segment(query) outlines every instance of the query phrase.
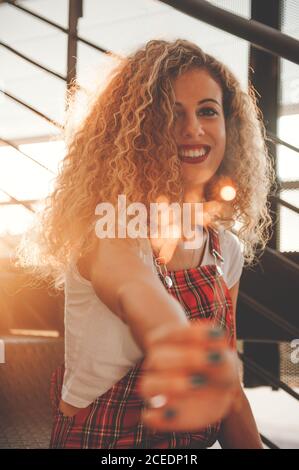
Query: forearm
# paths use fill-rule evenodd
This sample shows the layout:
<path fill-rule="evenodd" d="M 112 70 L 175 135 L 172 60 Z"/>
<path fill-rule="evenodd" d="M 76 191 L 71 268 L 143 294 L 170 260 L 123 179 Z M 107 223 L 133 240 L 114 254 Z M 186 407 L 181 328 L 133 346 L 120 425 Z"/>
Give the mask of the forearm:
<path fill-rule="evenodd" d="M 125 323 L 129 326 L 136 342 L 144 352 L 147 350 L 147 337 L 150 332 L 160 327 L 165 326 L 173 327 L 176 325 L 184 325 L 189 326 L 188 320 L 183 309 L 177 300 L 167 293 L 166 289 L 157 289 L 156 285 L 150 282 L 132 282 L 125 285 L 119 293 L 119 305 L 121 317 Z"/>
<path fill-rule="evenodd" d="M 221 447 L 225 449 L 262 449 L 263 447 L 251 408 L 247 398 L 242 388 L 240 391 L 240 397 L 238 409 L 234 408 L 226 418 L 222 422 L 219 440 Z"/>

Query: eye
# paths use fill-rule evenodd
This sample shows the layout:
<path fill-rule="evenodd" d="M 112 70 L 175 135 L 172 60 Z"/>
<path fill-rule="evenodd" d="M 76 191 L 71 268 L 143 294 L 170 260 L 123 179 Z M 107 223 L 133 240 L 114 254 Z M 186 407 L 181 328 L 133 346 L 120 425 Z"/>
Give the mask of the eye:
<path fill-rule="evenodd" d="M 215 109 L 208 107 L 204 107 L 206 108 L 201 108 L 198 112 L 199 115 L 201 115 L 201 113 L 206 116 L 211 116 L 218 115 L 218 113 Z"/>

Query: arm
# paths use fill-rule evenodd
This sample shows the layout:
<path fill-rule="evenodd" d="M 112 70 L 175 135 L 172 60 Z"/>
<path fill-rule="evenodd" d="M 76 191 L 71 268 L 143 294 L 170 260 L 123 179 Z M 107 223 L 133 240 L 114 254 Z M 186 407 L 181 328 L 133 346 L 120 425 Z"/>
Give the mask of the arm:
<path fill-rule="evenodd" d="M 238 407 L 233 407 L 228 415 L 222 421 L 219 438 L 219 442 L 222 448 L 241 449 L 262 449 L 263 447 L 255 421 L 247 398 L 240 383 L 238 395 Z M 236 308 L 239 285 L 238 281 L 230 290 L 233 305 L 234 319 L 234 323 L 236 326 Z"/>
<path fill-rule="evenodd" d="M 100 239 L 90 268 L 90 277 L 95 292 L 108 308 L 130 327 L 135 340 L 144 353 L 147 349 L 147 335 L 155 329 L 166 325 L 167 328 L 183 325 L 190 326 L 184 311 L 179 302 L 169 295 L 152 269 L 143 262 L 139 255 L 138 241 L 131 239 Z"/>

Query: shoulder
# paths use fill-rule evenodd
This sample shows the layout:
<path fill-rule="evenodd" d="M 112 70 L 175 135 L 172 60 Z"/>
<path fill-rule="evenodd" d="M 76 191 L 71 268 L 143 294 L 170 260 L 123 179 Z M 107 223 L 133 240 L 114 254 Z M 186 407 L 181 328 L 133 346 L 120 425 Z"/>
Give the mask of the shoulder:
<path fill-rule="evenodd" d="M 106 270 L 117 270 L 118 274 L 122 271 L 126 273 L 134 267 L 139 268 L 145 265 L 150 265 L 151 255 L 151 251 L 150 242 L 146 239 L 125 237 L 127 238 L 107 238 L 99 239 L 93 256 L 90 262 L 91 270 L 96 272 L 97 274 Z"/>
<path fill-rule="evenodd" d="M 219 232 L 219 238 L 222 255 L 224 259 L 224 271 L 227 284 L 229 289 L 238 282 L 241 276 L 243 268 L 244 262 L 243 250 L 242 245 L 239 239 L 235 234 L 228 230 L 222 229 Z"/>
<path fill-rule="evenodd" d="M 242 255 L 242 246 L 240 241 L 238 237 L 233 233 L 229 230 L 227 230 L 223 229 L 219 231 L 219 234 L 221 246 L 228 254 L 237 254 Z"/>

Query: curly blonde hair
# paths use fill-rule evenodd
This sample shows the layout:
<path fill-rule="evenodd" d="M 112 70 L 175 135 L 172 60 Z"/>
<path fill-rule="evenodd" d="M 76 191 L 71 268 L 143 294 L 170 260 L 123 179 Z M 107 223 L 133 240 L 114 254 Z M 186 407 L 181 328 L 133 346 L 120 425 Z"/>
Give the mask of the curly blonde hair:
<path fill-rule="evenodd" d="M 247 264 L 253 262 L 257 248 L 263 250 L 268 240 L 271 221 L 267 198 L 274 180 L 271 162 L 265 142 L 265 131 L 256 102 L 254 90 L 250 85 L 248 93 L 242 90 L 240 83 L 227 67 L 212 56 L 203 52 L 198 46 L 186 40 L 178 39 L 171 42 L 163 40 L 152 40 L 132 54 L 122 59 L 113 71 L 105 88 L 96 96 L 85 118 L 73 132 L 67 144 L 67 152 L 56 180 L 56 185 L 40 218 L 39 227 L 30 243 L 26 240 L 19 252 L 19 260 L 23 266 L 34 265 L 36 272 L 42 276 L 53 276 L 56 288 L 63 286 L 63 275 L 69 262 L 74 256 L 83 255 L 93 248 L 95 241 L 94 225 L 96 221 L 95 208 L 98 203 L 105 201 L 116 205 L 119 193 L 126 195 L 128 203 L 139 201 L 148 206 L 162 194 L 171 202 L 181 202 L 183 197 L 181 165 L 173 135 L 174 112 L 173 108 L 175 100 L 172 84 L 172 80 L 190 68 L 204 68 L 221 87 L 223 95 L 223 104 L 226 126 L 226 148 L 224 158 L 215 176 L 224 175 L 231 177 L 237 187 L 237 193 L 232 205 L 231 226 L 237 222 L 239 226 L 236 232 L 244 247 L 244 257 Z M 206 195 L 209 191 L 209 183 L 206 187 Z"/>

